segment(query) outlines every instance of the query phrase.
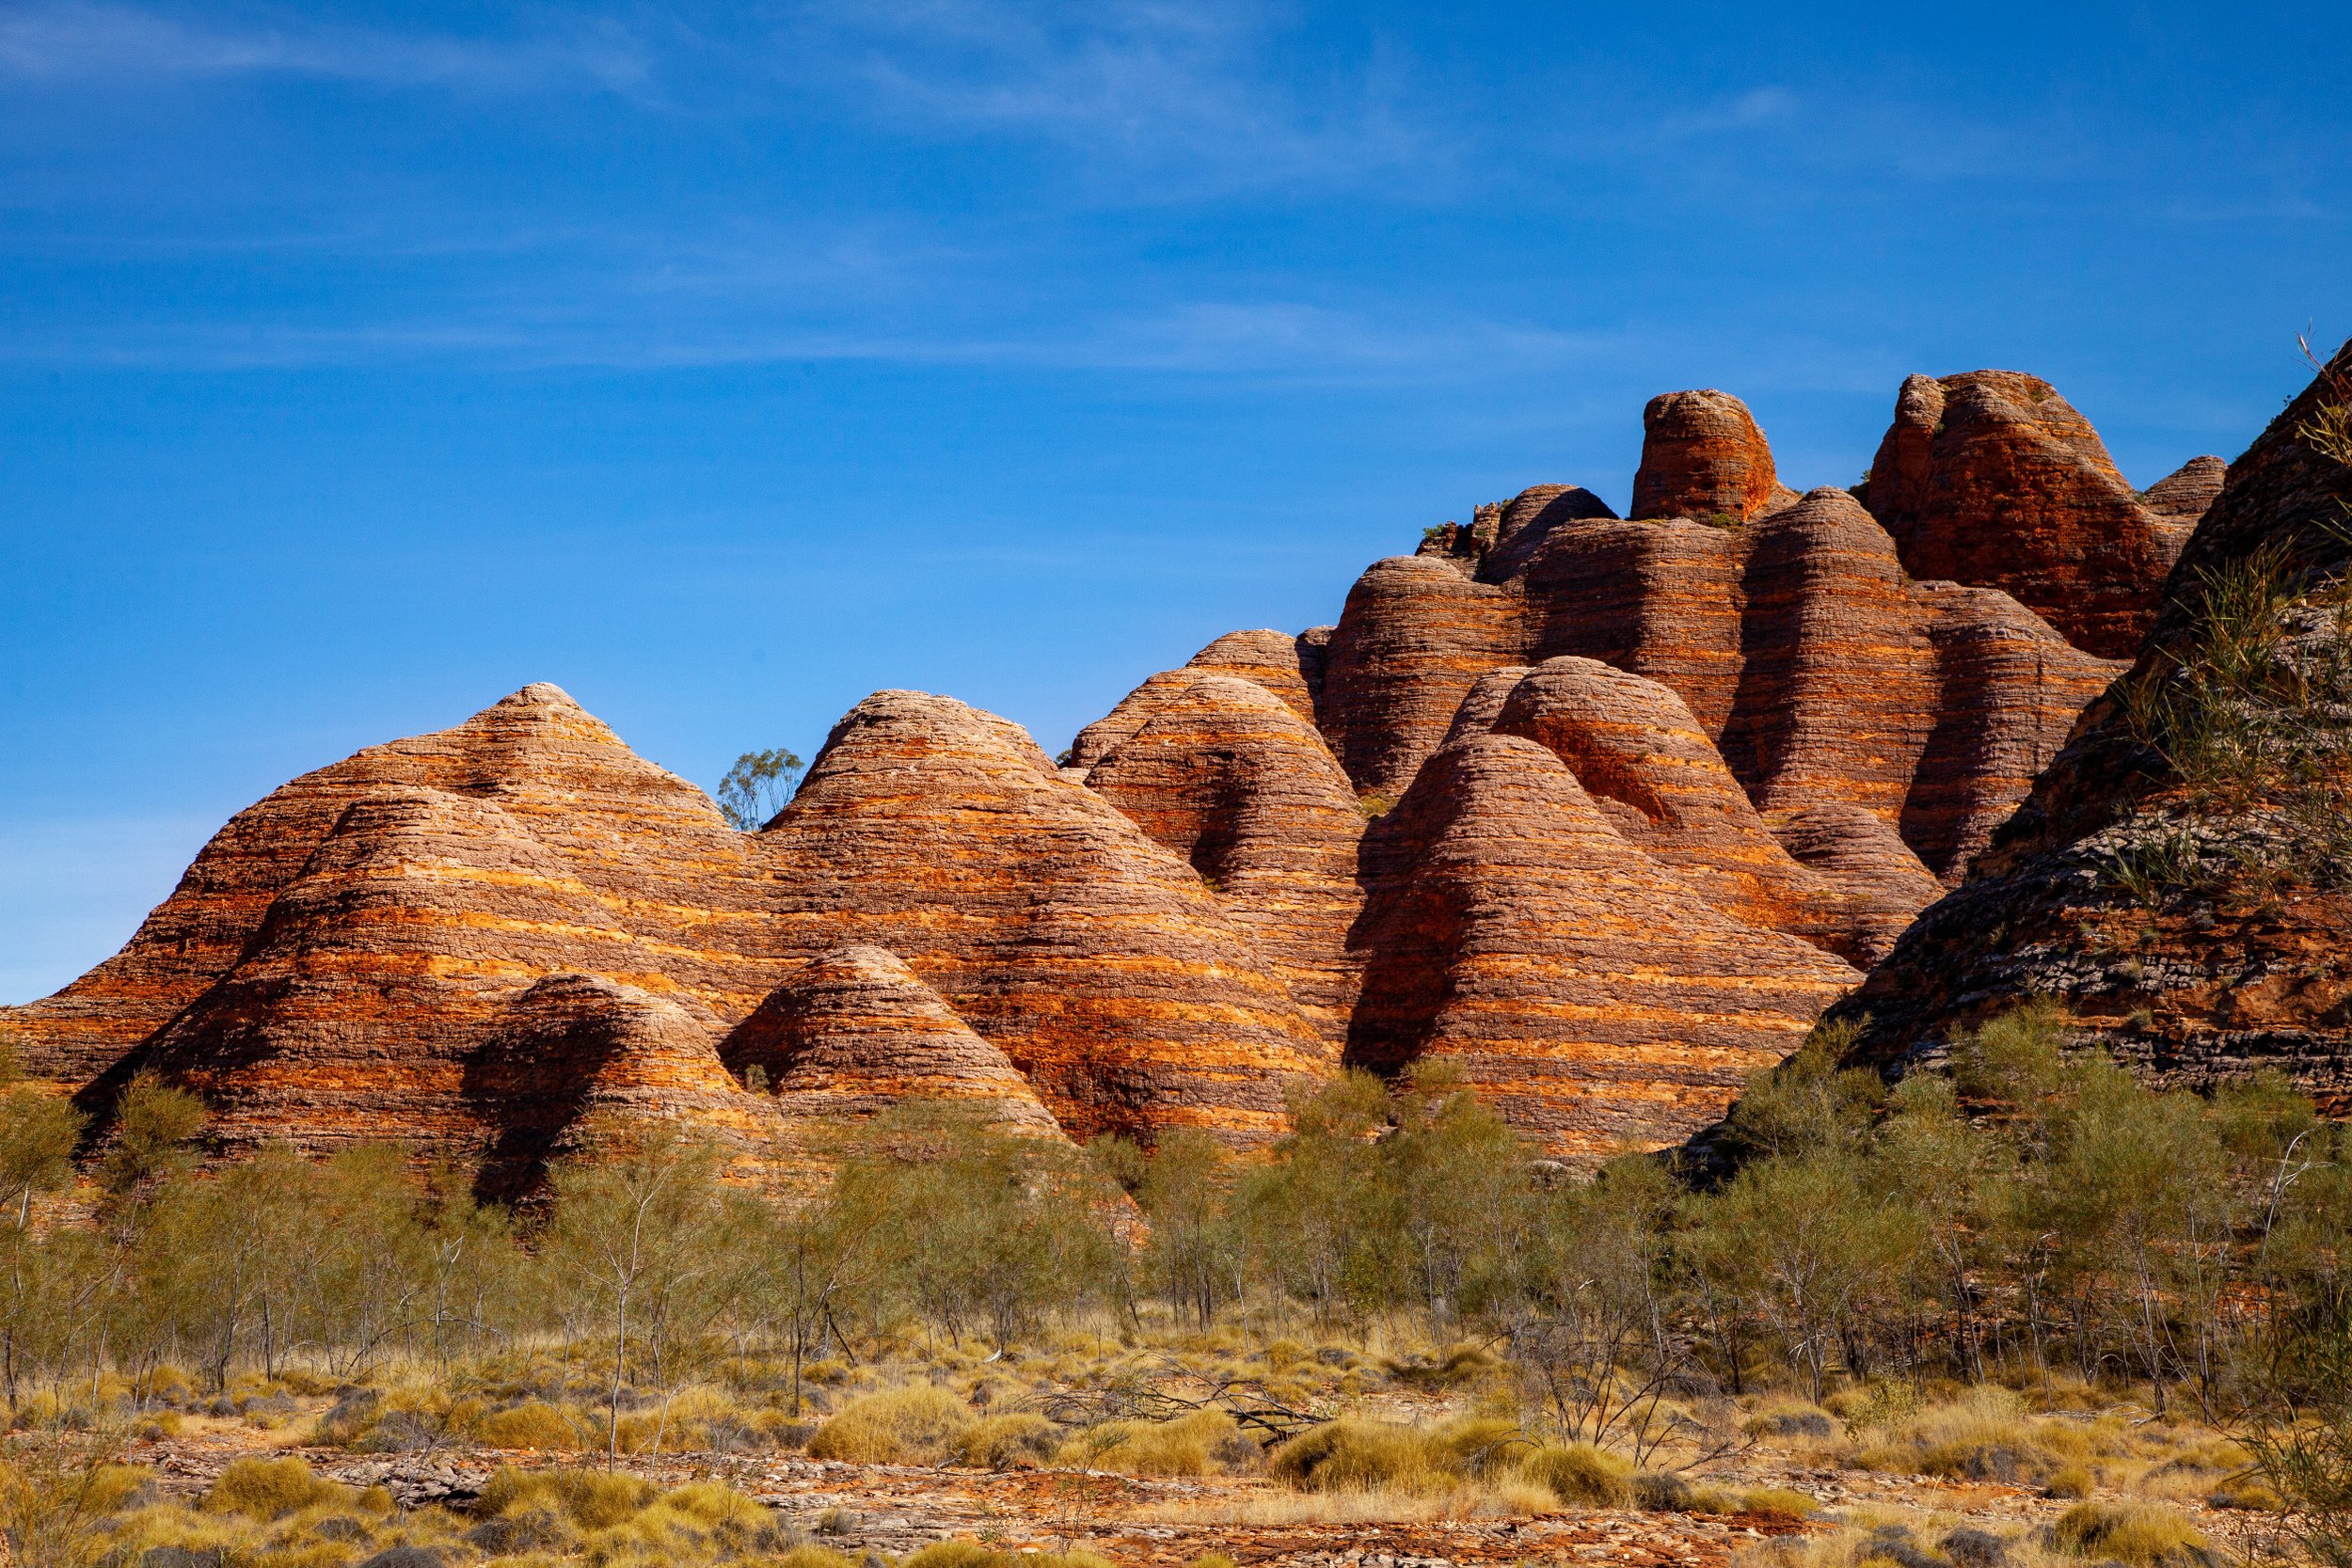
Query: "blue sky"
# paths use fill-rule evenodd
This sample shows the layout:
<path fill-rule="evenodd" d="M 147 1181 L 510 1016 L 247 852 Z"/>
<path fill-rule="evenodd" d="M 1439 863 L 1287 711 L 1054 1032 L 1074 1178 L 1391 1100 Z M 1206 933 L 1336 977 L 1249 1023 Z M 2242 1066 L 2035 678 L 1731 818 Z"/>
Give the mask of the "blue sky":
<path fill-rule="evenodd" d="M 939 689 L 1013 717 L 1053 749 L 1136 682 L 1228 628 L 1328 622 L 1363 564 L 1532 482 L 1575 481 L 1625 503 L 1648 395 L 1716 385 L 1749 400 L 1795 484 L 1848 482 L 1867 464 L 1903 374 L 2002 365 L 2056 380 L 2143 485 L 2198 451 L 2234 453 L 2301 382 L 2293 335 L 2352 333 L 2352 6 L 1446 6 L 908 0 L 765 6 L 0 4 L 0 1001 L 40 995 L 116 948 L 219 821 L 289 776 L 378 740 L 449 724 L 530 680 L 560 682 L 650 757 L 709 786 L 744 748 L 815 745 L 840 711 L 879 686 Z"/>

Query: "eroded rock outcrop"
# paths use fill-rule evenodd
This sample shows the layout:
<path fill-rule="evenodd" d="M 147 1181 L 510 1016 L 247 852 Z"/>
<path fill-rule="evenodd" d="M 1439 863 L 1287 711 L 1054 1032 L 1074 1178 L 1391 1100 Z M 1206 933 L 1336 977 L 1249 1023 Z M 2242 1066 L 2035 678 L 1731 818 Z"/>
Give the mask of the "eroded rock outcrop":
<path fill-rule="evenodd" d="M 1589 659 L 1564 656 L 1538 666 L 1515 685 L 1491 725 L 1491 734 L 1521 736 L 1541 744 L 1562 761 L 1622 838 L 1682 878 L 1724 914 L 1754 927 L 1798 935 L 1853 961 L 1866 962 L 1879 953 L 1857 925 L 1845 894 L 1798 863 L 1772 834 L 1678 695 L 1665 686 Z"/>
<path fill-rule="evenodd" d="M 1650 402 L 1644 413 L 1645 435 L 1642 460 L 1633 483 L 1631 515 L 1636 518 L 1678 517 L 1737 525 L 1796 502 L 1797 495 L 1780 483 L 1768 442 L 1744 404 L 1734 396 L 1711 389 L 1663 394 Z"/>
<path fill-rule="evenodd" d="M 2352 663 L 2339 608 L 2352 559 L 2343 524 L 2352 514 L 2352 468 L 2307 434 L 2328 404 L 2352 401 L 2352 344 L 2316 380 L 2236 462 L 2187 546 L 2148 643 L 2129 674 L 2086 710 L 2080 727 L 1959 889 L 1926 912 L 1840 1012 L 1863 1026 L 1854 1057 L 1894 1072 L 1938 1058 L 1956 1032 L 2037 995 L 2060 1002 L 2084 1035 L 2160 1082 L 2205 1085 L 2265 1067 L 2283 1068 L 2328 1103 L 2352 1108 L 2352 987 L 2341 974 L 2342 938 L 2352 906 L 2327 848 L 2352 749 L 2343 716 L 2352 693 Z M 2194 758 L 2196 715 L 2217 700 L 2247 735 L 2268 734 L 2276 766 L 2234 772 Z M 2217 635 L 2238 649 L 2258 638 L 2291 679 L 2228 686 L 2209 656 Z M 2215 579 L 2270 587 L 2256 597 L 2273 608 L 2249 613 L 2244 594 L 2217 607 L 2197 585 Z M 2168 689 L 2163 703 L 2133 702 L 2130 692 Z"/>
<path fill-rule="evenodd" d="M 1399 806 L 1373 828 L 1365 847 L 1370 894 L 1360 940 L 1371 959 L 1349 1035 L 1349 1060 L 1390 1070 L 1424 1056 L 1450 1059 L 1520 1128 L 1555 1154 L 1592 1160 L 1624 1142 L 1658 1143 L 1711 1119 L 1748 1074 L 1791 1050 L 1822 1006 L 1851 985 L 1854 971 L 1816 946 L 1729 918 L 1690 883 L 1628 843 L 1559 758 L 1537 742 L 1517 736 L 1475 736 L 1448 745 L 1428 762 Z"/>
<path fill-rule="evenodd" d="M 148 1066 L 199 1091 L 214 1108 L 213 1137 L 229 1152 L 278 1137 L 313 1150 L 380 1137 L 481 1163 L 485 1182 L 503 1193 L 528 1181 L 598 1111 L 687 1120 L 748 1146 L 771 1105 L 745 1100 L 712 1051 L 806 958 L 858 941 L 895 950 L 1032 1079 L 1038 1094 L 1079 1132 L 1205 1126 L 1247 1144 L 1278 1132 L 1286 1080 L 1322 1068 L 1327 1044 L 1193 869 L 1055 768 L 1017 726 L 943 698 L 880 693 L 844 719 L 791 806 L 761 834 L 736 833 L 697 789 L 641 760 L 554 687 L 532 687 L 450 731 L 373 749 L 289 784 L 230 824 L 121 954 L 56 997 L 8 1015 L 28 1069 L 74 1085 L 101 1111 L 129 1073 Z"/>
<path fill-rule="evenodd" d="M 1674 521 L 1555 518 L 1510 578 L 1480 581 L 1428 557 L 1380 562 L 1359 582 L 1335 637 L 1323 709 L 1335 750 L 1360 791 L 1388 799 L 1445 739 L 1485 675 L 1565 656 L 1594 659 L 1673 689 L 1766 822 L 1824 801 L 1858 804 L 1882 816 L 1939 877 L 1955 878 L 2062 741 L 2074 715 L 2121 666 L 2084 654 L 2004 594 L 1913 581 L 1884 530 L 1843 490 L 1820 489 L 1742 529 Z"/>
<path fill-rule="evenodd" d="M 510 1201 L 534 1193 L 553 1162 L 586 1148 L 598 1134 L 660 1124 L 707 1139 L 727 1153 L 729 1169 L 740 1179 L 766 1175 L 775 1163 L 781 1120 L 768 1104 L 741 1094 L 715 1051 L 707 1022 L 676 1005 L 599 976 L 559 973 L 512 996 L 485 1043 L 464 1064 L 463 1099 L 485 1132 L 477 1185 L 485 1194 Z M 314 1117 L 294 1117 L 278 1133 L 317 1148 Z M 209 1083 L 231 1096 L 242 1096 L 250 1086 L 231 1077 Z M 429 1126 L 406 1130 L 411 1142 L 439 1142 Z M 182 1073 L 188 1082 L 208 1084 L 201 1069 Z"/>
<path fill-rule="evenodd" d="M 2043 380 L 2011 372 L 1983 371 L 1940 379 L 1915 374 L 1905 381 L 1867 488 L 1869 508 L 1893 537 L 1912 576 L 2000 589 L 2041 615 L 2076 645 L 2103 658 L 2129 657 L 2153 620 L 2161 586 L 2178 546 L 2167 524 L 2122 478 L 2091 425 Z"/>
<path fill-rule="evenodd" d="M 461 858 L 473 853 L 547 855 L 533 873 L 443 877 L 436 889 L 416 873 L 420 895 L 454 899 L 560 899 L 581 911 L 580 918 L 545 927 L 506 921 L 541 946 L 545 973 L 578 969 L 686 996 L 715 1011 L 750 1006 L 766 989 L 764 974 L 739 952 L 698 939 L 711 913 L 748 907 L 748 853 L 702 791 L 636 755 L 556 686 L 528 687 L 454 729 L 370 749 L 287 784 L 223 827 L 121 952 L 52 997 L 8 1015 L 30 1070 L 74 1083 L 96 1076 L 198 1001 L 247 956 L 279 898 L 306 876 L 312 857 L 341 829 L 342 840 L 316 871 L 330 879 L 364 849 L 377 823 L 429 862 L 443 832 L 425 818 L 451 816 L 445 847 Z M 465 964 L 490 939 L 466 939 L 456 958 Z M 345 824 L 346 813 L 372 799 L 368 811 Z M 379 881 L 410 861 L 394 860 Z"/>
<path fill-rule="evenodd" d="M 2228 461 L 2211 454 L 2195 457 L 2141 494 L 2142 502 L 2166 524 L 2185 531 L 2192 531 L 2219 495 L 2227 478 Z"/>
<path fill-rule="evenodd" d="M 1357 846 L 1365 823 L 1357 800 L 1320 736 L 1278 697 L 1255 681 L 1204 673 L 1159 705 L 1146 722 L 1091 768 L 1085 784 L 1194 869 L 1315 1025 L 1336 1056 L 1353 995 L 1356 966 L 1345 952 L 1345 936 L 1362 903 L 1356 879 Z"/>
<path fill-rule="evenodd" d="M 892 950 L 1022 1070 L 1073 1137 L 1193 1125 L 1248 1143 L 1279 1132 L 1285 1081 L 1316 1070 L 1324 1052 L 1318 1033 L 1194 869 L 1091 791 L 1065 780 L 1019 726 L 943 697 L 892 690 L 868 697 L 837 724 L 791 804 L 756 837 L 772 881 L 759 938 L 790 954 L 867 943 Z"/>
<path fill-rule="evenodd" d="M 818 1146 L 852 1132 L 859 1124 L 912 1100 L 951 1101 L 1024 1134 L 1061 1138 L 1060 1126 L 1008 1056 L 976 1033 L 897 956 L 880 947 L 850 945 L 817 956 L 793 974 L 727 1037 L 721 1053 L 739 1077 L 756 1072 L 787 1129 L 802 1142 Z"/>
<path fill-rule="evenodd" d="M 1359 792 L 1393 801 L 1449 731 L 1456 709 L 1481 675 L 1502 665 L 1521 663 L 1521 597 L 1500 586 L 1473 580 L 1456 566 L 1431 557 L 1396 557 L 1375 563 L 1356 583 L 1331 639 L 1320 717 L 1334 752 Z"/>
<path fill-rule="evenodd" d="M 294 781 L 228 824 L 119 956 L 8 1022 L 26 1065 L 103 1110 L 129 1073 L 151 1067 L 204 1094 L 225 1151 L 281 1137 L 314 1151 L 376 1136 L 477 1162 L 485 1191 L 523 1195 L 595 1125 L 673 1123 L 718 1139 L 740 1177 L 803 1168 L 812 1135 L 914 1099 L 961 1100 L 1041 1137 L 1201 1128 L 1243 1148 L 1279 1135 L 1294 1080 L 1449 1056 L 1547 1149 L 1577 1160 L 1702 1126 L 1873 958 L 1918 1009 L 2000 990 L 1919 931 L 1963 932 L 1937 912 L 1895 946 L 1909 919 L 1972 863 L 2119 664 L 2096 657 L 2154 613 L 2160 573 L 2199 515 L 2184 571 L 2246 559 L 2280 511 L 2333 497 L 2267 436 L 2214 500 L 2209 459 L 2133 496 L 2081 418 L 2031 377 L 1913 378 L 1866 493 L 1788 491 L 1747 408 L 1720 391 L 1672 393 L 1650 404 L 1630 522 L 1581 487 L 1537 484 L 1364 573 L 1335 627 L 1232 633 L 1139 685 L 1055 765 L 1017 725 L 941 696 L 880 691 L 837 724 L 792 802 L 758 833 L 735 832 L 699 790 L 641 759 L 555 687 L 530 687 L 451 730 L 377 747 Z M 2102 706 L 1999 850 L 2001 867 L 2112 824 L 2090 783 L 2125 767 Z M 1898 1007 L 1866 1050 L 1908 1052 Z"/>

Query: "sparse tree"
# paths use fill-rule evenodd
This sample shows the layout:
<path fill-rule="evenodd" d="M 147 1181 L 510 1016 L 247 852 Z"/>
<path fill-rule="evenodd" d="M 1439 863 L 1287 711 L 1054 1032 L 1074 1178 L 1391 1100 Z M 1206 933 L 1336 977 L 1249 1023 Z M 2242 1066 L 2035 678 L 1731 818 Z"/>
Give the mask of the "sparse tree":
<path fill-rule="evenodd" d="M 690 1324 L 702 1289 L 715 1272 L 724 1216 L 716 1181 L 717 1150 L 663 1125 L 607 1123 L 591 1129 L 583 1148 L 553 1177 L 553 1214 L 544 1244 L 556 1270 L 585 1296 L 593 1317 L 607 1325 L 613 1338 L 608 1398 L 608 1469 L 617 1466 L 621 1401 L 629 1375 L 631 1342 L 642 1342 L 645 1368 L 658 1379 L 679 1331 Z"/>
<path fill-rule="evenodd" d="M 747 752 L 739 755 L 720 785 L 716 799 L 725 817 L 740 832 L 755 832 L 766 824 L 789 801 L 803 768 L 803 759 L 787 748 Z"/>
<path fill-rule="evenodd" d="M 196 1096 L 169 1085 L 151 1069 L 142 1069 L 130 1080 L 117 1101 L 114 1133 L 100 1163 L 98 1176 L 110 1201 L 118 1206 L 137 1204 L 150 1189 L 192 1166 L 195 1157 L 193 1144 L 207 1119 L 205 1107 Z"/>

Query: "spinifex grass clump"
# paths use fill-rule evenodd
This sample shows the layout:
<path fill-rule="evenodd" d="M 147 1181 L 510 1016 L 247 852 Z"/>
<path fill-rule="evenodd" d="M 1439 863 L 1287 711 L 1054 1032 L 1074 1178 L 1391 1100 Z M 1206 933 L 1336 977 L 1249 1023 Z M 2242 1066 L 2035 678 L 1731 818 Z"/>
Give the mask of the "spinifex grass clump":
<path fill-rule="evenodd" d="M 818 1430 L 807 1447 L 811 1457 L 874 1464 L 940 1464 L 953 1455 L 977 1423 L 971 1408 L 943 1388 L 915 1386 L 861 1397 L 849 1402 Z"/>
<path fill-rule="evenodd" d="M 1412 1494 L 1446 1491 L 1459 1482 L 1460 1475 L 1453 1457 L 1424 1433 L 1404 1425 L 1346 1417 L 1313 1429 L 1277 1447 L 1269 1457 L 1269 1468 L 1275 1478 L 1299 1489 L 1325 1492 L 1384 1491 Z"/>
<path fill-rule="evenodd" d="M 1980 1386 L 1949 1404 L 1929 1408 L 1881 1432 L 1858 1451 L 1855 1461 L 1867 1468 L 1900 1471 L 1963 1481 L 2042 1483 L 2114 1448 L 2114 1427 L 2029 1417 L 2018 1396 L 2001 1387 Z"/>
<path fill-rule="evenodd" d="M 1257 1468 L 1262 1454 L 1256 1444 L 1244 1434 L 1230 1415 L 1218 1410 L 1203 1410 L 1166 1422 L 1116 1421 L 1074 1436 L 1058 1449 L 1059 1462 L 1142 1476 L 1195 1477 Z"/>
<path fill-rule="evenodd" d="M 2206 1560 L 2207 1538 L 2177 1511 L 2155 1504 L 2085 1502 L 2069 1509 L 2053 1526 L 2054 1542 L 2061 1550 L 2085 1559 L 2119 1561 L 2136 1568 L 2185 1568 Z"/>

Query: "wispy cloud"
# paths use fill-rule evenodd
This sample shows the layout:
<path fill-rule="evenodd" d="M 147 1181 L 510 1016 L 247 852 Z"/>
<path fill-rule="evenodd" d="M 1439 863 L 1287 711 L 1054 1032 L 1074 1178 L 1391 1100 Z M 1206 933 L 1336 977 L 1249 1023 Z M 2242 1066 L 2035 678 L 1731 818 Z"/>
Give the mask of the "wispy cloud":
<path fill-rule="evenodd" d="M 1021 135 L 1056 148 L 1099 171 L 1136 177 L 1124 194 L 1147 200 L 1199 194 L 1200 190 L 1356 181 L 1456 162 L 1457 145 L 1436 119 L 1409 109 L 1439 90 L 1428 72 L 1380 50 L 1305 74 L 1278 62 L 1282 8 L 1219 0 L 1118 0 L 1041 5 L 1007 0 L 820 0 L 797 11 L 777 39 L 778 60 L 796 80 L 850 86 L 862 108 L 921 134 Z"/>
<path fill-rule="evenodd" d="M 529 288 L 483 289 L 459 281 L 423 312 L 353 320 L 238 317 L 119 325 L 100 347 L 80 330 L 45 331 L 32 319 L 0 331 L 0 363 L 103 363 L 119 367 L 224 370 L 434 362 L 496 371 L 587 368 L 636 371 L 818 361 L 1232 378 L 1295 385 L 1441 384 L 1590 364 L 1634 347 L 1621 332 L 1580 332 L 1437 306 L 1413 298 L 1182 297 L 1043 306 L 1006 292 L 992 258 L 890 257 L 860 264 L 861 246 L 847 242 L 839 252 L 746 260 L 728 245 L 588 272 L 570 266 L 560 282 L 535 274 Z"/>
<path fill-rule="evenodd" d="M 644 42 L 613 20 L 584 17 L 565 28 L 514 38 L 489 38 L 329 25 L 304 19 L 237 22 L 121 5 L 68 3 L 24 5 L 0 13 L 0 74 L 62 83 L 111 78 L 214 77 L 265 73 L 328 78 L 389 86 L 438 86 L 477 90 L 510 90 L 548 85 L 584 84 L 613 90 L 633 90 L 647 79 L 648 60 Z"/>
<path fill-rule="evenodd" d="M 1656 120 L 1655 134 L 1669 140 L 1751 131 L 1791 124 L 1797 119 L 1803 103 L 1796 93 L 1781 87 L 1764 86 L 1722 98 L 1687 111 L 1670 111 Z"/>

